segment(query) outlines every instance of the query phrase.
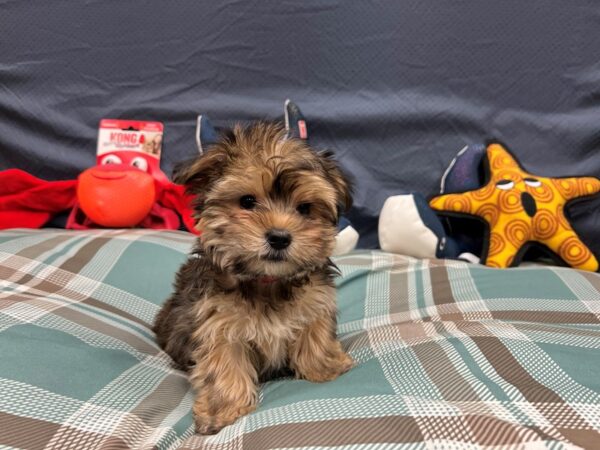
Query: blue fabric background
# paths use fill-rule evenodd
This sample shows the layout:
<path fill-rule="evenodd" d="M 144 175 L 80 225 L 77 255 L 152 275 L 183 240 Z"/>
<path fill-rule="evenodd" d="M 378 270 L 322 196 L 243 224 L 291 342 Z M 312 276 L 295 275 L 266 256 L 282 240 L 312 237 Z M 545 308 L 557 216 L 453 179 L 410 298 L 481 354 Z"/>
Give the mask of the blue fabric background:
<path fill-rule="evenodd" d="M 357 180 L 355 208 L 350 217 L 362 235 L 361 246 L 377 246 L 376 228 L 378 211 L 387 196 L 406 191 L 419 191 L 428 196 L 437 192 L 442 172 L 458 150 L 468 143 L 479 143 L 491 135 L 507 143 L 529 171 L 542 175 L 555 176 L 590 174 L 600 177 L 600 4 L 591 0 L 505 0 L 500 2 L 424 0 L 353 2 L 327 0 L 291 1 L 132 1 L 0 0 L 0 168 L 19 167 L 47 179 L 72 178 L 94 162 L 97 128 L 100 118 L 155 119 L 166 124 L 163 168 L 168 174 L 174 163 L 195 153 L 194 132 L 196 113 L 207 113 L 217 125 L 233 120 L 281 117 L 283 102 L 288 96 L 298 103 L 309 122 L 311 141 L 318 147 L 333 147 L 345 167 Z M 600 199 L 573 210 L 575 227 L 600 255 Z"/>

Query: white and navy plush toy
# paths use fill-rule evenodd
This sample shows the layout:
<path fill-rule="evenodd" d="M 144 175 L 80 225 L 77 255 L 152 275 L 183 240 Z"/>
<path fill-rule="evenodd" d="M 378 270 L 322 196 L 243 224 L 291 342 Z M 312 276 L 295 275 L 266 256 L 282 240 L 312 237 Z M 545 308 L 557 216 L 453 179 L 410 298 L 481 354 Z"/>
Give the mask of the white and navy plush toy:
<path fill-rule="evenodd" d="M 437 215 L 424 196 L 419 193 L 408 193 L 389 197 L 385 202 L 380 214 L 378 231 L 380 247 L 385 251 L 421 258 L 441 258 L 460 259 L 475 263 L 479 263 L 479 257 L 475 254 L 478 243 L 469 237 L 469 233 L 463 233 L 460 227 L 452 227 L 451 223 Z M 472 145 L 464 147 L 451 162 L 441 180 L 440 193 L 459 192 L 479 187 L 478 169 L 484 150 L 484 146 Z M 452 230 L 451 234 L 446 230 Z"/>
<path fill-rule="evenodd" d="M 458 258 L 460 253 L 459 245 L 447 235 L 440 219 L 429 206 L 425 197 L 418 193 L 390 196 L 385 202 L 380 215 L 378 232 L 381 250 L 421 258 Z"/>

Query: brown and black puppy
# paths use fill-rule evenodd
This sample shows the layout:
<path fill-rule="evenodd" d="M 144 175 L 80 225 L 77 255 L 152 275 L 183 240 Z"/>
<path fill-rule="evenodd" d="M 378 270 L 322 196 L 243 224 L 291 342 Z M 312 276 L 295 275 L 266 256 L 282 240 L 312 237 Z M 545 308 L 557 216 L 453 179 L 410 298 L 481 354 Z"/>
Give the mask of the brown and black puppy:
<path fill-rule="evenodd" d="M 180 171 L 176 179 L 197 196 L 198 226 L 202 233 L 190 257 L 177 274 L 174 293 L 157 316 L 154 329 L 159 343 L 181 368 L 188 370 L 197 395 L 193 409 L 198 433 L 213 434 L 256 408 L 258 381 L 284 368 L 291 369 L 297 377 L 316 382 L 332 380 L 351 368 L 353 362 L 336 338 L 335 267 L 329 258 L 334 248 L 338 215 L 351 206 L 350 185 L 328 153 L 317 153 L 300 140 L 286 139 L 284 130 L 276 125 L 259 123 L 247 128 L 237 127 L 206 153 Z"/>

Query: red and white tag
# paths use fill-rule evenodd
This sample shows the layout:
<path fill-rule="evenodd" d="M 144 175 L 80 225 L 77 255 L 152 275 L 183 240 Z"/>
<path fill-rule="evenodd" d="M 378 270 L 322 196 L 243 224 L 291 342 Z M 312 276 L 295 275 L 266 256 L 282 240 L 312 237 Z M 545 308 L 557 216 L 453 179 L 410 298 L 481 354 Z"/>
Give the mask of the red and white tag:
<path fill-rule="evenodd" d="M 166 175 L 161 171 L 159 166 L 162 147 L 163 129 L 163 124 L 159 122 L 107 119 L 100 120 L 97 148 L 97 165 L 116 164 L 125 164 L 148 173 L 158 180 L 167 180 Z"/>
<path fill-rule="evenodd" d="M 102 119 L 100 123 L 97 150 L 97 156 L 118 151 L 134 151 L 141 152 L 160 160 L 162 146 L 163 128 L 163 124 L 159 122 L 151 122 L 124 120 Z"/>
<path fill-rule="evenodd" d="M 308 135 L 307 134 L 307 128 L 305 120 L 300 120 L 297 122 L 299 133 L 299 137 L 302 139 L 307 139 Z"/>

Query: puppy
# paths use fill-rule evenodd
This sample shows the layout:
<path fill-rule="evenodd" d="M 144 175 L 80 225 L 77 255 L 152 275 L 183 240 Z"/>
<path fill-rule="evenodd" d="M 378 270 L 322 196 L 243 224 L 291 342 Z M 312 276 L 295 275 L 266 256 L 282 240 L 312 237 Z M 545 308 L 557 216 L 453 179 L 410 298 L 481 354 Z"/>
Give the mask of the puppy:
<path fill-rule="evenodd" d="M 197 432 L 211 435 L 257 407 L 258 382 L 286 368 L 298 377 L 314 382 L 330 381 L 350 369 L 353 363 L 336 338 L 336 311 L 334 281 L 337 271 L 329 258 L 334 248 L 337 222 L 340 213 L 351 206 L 350 184 L 328 153 L 316 153 L 300 140 L 285 137 L 285 131 L 278 125 L 259 123 L 246 128 L 238 126 L 194 162 L 178 172 L 176 181 L 187 186 L 188 191 L 196 196 L 198 226 L 202 233 L 191 254 L 176 276 L 175 291 L 158 314 L 154 328 L 160 345 L 188 375 L 197 394 L 193 408 Z"/>

